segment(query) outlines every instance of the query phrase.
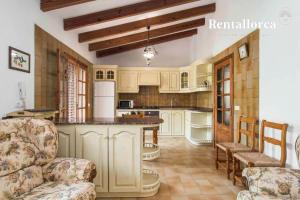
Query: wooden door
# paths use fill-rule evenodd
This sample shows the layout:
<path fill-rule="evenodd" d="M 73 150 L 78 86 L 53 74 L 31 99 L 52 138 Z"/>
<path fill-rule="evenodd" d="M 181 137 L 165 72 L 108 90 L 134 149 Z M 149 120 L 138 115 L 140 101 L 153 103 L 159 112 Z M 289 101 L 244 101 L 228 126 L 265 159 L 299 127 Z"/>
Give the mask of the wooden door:
<path fill-rule="evenodd" d="M 109 192 L 141 192 L 141 170 L 142 144 L 141 134 L 142 130 L 134 127 L 126 129 L 117 128 L 110 128 L 109 131 Z"/>
<path fill-rule="evenodd" d="M 160 118 L 164 120 L 165 121 L 161 124 L 160 125 L 160 129 L 159 134 L 161 135 L 165 135 L 170 136 L 172 134 L 171 131 L 171 111 L 160 111 Z"/>
<path fill-rule="evenodd" d="M 172 111 L 172 135 L 175 136 L 183 136 L 184 134 L 184 112 L 182 111 Z"/>
<path fill-rule="evenodd" d="M 232 142 L 234 138 L 233 129 L 233 80 L 234 82 L 233 73 L 233 56 L 230 56 L 216 63 L 215 62 L 214 75 L 214 117 L 215 139 L 215 143 L 224 142 Z"/>
<path fill-rule="evenodd" d="M 93 161 L 96 165 L 97 175 L 95 179 L 94 178 L 94 183 L 96 188 L 96 192 L 108 192 L 108 132 L 107 128 L 100 128 L 96 126 L 81 126 L 76 129 L 76 157 L 85 159 Z"/>

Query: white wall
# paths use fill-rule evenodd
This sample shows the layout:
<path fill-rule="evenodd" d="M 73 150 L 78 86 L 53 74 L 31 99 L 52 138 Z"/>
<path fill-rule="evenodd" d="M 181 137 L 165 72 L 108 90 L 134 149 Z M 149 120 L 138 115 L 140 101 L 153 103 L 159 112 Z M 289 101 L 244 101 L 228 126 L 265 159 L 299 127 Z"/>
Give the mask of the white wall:
<path fill-rule="evenodd" d="M 287 163 L 293 167 L 298 167 L 296 156 L 294 150 L 294 143 L 298 135 L 300 135 L 300 120 L 299 116 L 300 110 L 300 95 L 299 91 L 300 81 L 300 61 L 298 57 L 300 50 L 300 14 L 298 9 L 300 6 L 300 2 L 296 0 L 217 0 L 217 11 L 213 18 L 220 20 L 227 20 L 240 21 L 245 18 L 256 20 L 275 21 L 277 25 L 277 29 L 273 31 L 262 29 L 260 39 L 260 119 L 265 119 L 277 122 L 284 122 L 289 124 L 288 135 L 288 142 Z M 254 30 L 213 30 L 205 29 L 199 33 L 208 37 L 202 37 L 194 38 L 192 59 L 204 58 L 208 56 L 215 55 L 249 33 Z M 280 151 L 267 145 L 266 152 L 270 156 L 278 157 Z M 286 24 L 282 20 L 282 13 L 286 10 L 291 17 Z"/>
<path fill-rule="evenodd" d="M 25 82 L 27 95 L 27 108 L 33 108 L 34 104 L 34 54 L 34 24 L 38 25 L 51 34 L 76 51 L 91 62 L 96 62 L 95 56 L 87 51 L 87 46 L 81 45 L 78 42 L 78 36 L 73 33 L 65 32 L 63 29 L 63 22 L 61 18 L 57 18 L 50 14 L 41 12 L 39 6 L 40 0 L 0 0 L 1 5 L 0 8 L 0 25 L 1 29 L 0 34 L 0 95 L 1 93 L 0 102 L 0 117 L 4 116 L 5 113 L 17 110 L 16 105 L 18 98 L 17 83 L 20 81 Z M 8 46 L 11 46 L 27 52 L 31 54 L 31 73 L 29 74 L 8 69 Z"/>

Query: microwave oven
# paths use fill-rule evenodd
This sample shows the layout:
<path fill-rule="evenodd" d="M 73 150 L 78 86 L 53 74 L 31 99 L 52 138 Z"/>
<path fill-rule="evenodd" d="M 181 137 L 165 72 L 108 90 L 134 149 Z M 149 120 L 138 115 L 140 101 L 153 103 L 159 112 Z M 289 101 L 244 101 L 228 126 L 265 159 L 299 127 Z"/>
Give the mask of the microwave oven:
<path fill-rule="evenodd" d="M 120 100 L 119 103 L 119 108 L 122 109 L 134 108 L 134 101 L 132 100 Z"/>

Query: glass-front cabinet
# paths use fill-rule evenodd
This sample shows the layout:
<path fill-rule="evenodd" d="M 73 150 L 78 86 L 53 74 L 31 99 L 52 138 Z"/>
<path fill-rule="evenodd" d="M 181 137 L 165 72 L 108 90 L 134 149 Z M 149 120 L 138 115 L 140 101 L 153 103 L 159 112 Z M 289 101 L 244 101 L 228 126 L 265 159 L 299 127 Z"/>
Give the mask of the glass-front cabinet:
<path fill-rule="evenodd" d="M 189 87 L 189 72 L 181 72 L 180 78 L 182 79 L 180 79 L 181 81 L 180 80 L 181 89 L 188 89 Z"/>
<path fill-rule="evenodd" d="M 94 69 L 94 80 L 97 81 L 101 81 L 105 80 L 116 81 L 116 72 L 117 74 L 116 66 L 95 66 Z"/>

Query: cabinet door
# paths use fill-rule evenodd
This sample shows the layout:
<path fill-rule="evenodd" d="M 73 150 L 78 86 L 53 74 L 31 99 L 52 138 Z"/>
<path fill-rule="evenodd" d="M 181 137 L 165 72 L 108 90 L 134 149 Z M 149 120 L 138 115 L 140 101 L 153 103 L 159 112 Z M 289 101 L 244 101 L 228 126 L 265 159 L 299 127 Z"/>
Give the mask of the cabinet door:
<path fill-rule="evenodd" d="M 106 80 L 116 80 L 116 70 L 112 69 L 107 69 L 106 72 Z"/>
<path fill-rule="evenodd" d="M 183 136 L 184 134 L 184 112 L 182 111 L 173 111 L 172 114 L 172 135 L 177 136 Z"/>
<path fill-rule="evenodd" d="M 172 134 L 171 129 L 172 124 L 171 123 L 171 111 L 161 111 L 160 114 L 160 118 L 164 120 L 165 121 L 161 124 L 160 125 L 160 130 L 159 134 L 161 135 L 165 135 L 170 136 Z"/>
<path fill-rule="evenodd" d="M 122 128 L 123 129 L 115 128 L 110 128 L 109 133 L 110 138 L 109 141 L 109 192 L 141 192 L 141 148 L 142 140 L 141 142 L 142 129 L 133 127 L 128 129 Z"/>
<path fill-rule="evenodd" d="M 96 165 L 97 175 L 95 179 L 94 178 L 94 183 L 96 188 L 96 192 L 108 192 L 108 132 L 107 128 L 100 128 L 96 126 L 81 126 L 76 129 L 76 157 L 85 159 L 93 161 Z"/>
<path fill-rule="evenodd" d="M 57 126 L 58 130 L 58 151 L 57 156 L 60 157 L 75 157 L 75 127 L 73 126 Z"/>
<path fill-rule="evenodd" d="M 180 89 L 183 90 L 187 90 L 189 87 L 189 73 L 187 72 L 181 72 L 180 75 Z"/>
<path fill-rule="evenodd" d="M 179 72 L 170 72 L 170 91 L 179 91 L 180 89 L 180 77 L 179 79 L 180 75 Z"/>
<path fill-rule="evenodd" d="M 159 81 L 161 82 L 160 87 L 160 92 L 168 92 L 170 89 L 170 72 L 161 72 L 160 75 L 161 79 L 160 77 L 161 80 Z"/>
<path fill-rule="evenodd" d="M 94 78 L 96 81 L 99 80 L 105 80 L 105 75 L 106 77 L 105 72 L 105 70 L 103 69 L 95 69 L 94 74 Z"/>
<path fill-rule="evenodd" d="M 143 72 L 139 72 L 139 76 L 138 79 L 139 85 L 146 86 L 156 86 L 160 85 L 160 76 L 159 72 L 155 71 L 141 71 Z"/>
<path fill-rule="evenodd" d="M 138 84 L 138 72 L 134 71 L 119 71 L 118 74 L 118 92 L 123 93 L 138 93 L 139 89 Z"/>

